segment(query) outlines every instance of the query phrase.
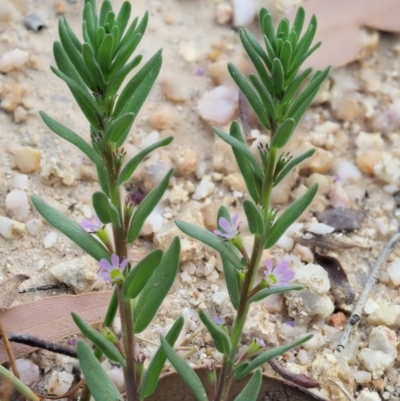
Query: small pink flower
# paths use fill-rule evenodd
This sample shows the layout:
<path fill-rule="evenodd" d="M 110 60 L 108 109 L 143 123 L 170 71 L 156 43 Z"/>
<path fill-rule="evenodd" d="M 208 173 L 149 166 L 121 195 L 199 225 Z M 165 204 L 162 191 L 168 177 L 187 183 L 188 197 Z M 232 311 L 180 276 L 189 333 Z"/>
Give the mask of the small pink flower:
<path fill-rule="evenodd" d="M 81 224 L 81 227 L 85 230 L 92 233 L 95 233 L 102 229 L 104 226 L 104 225 L 99 219 L 97 215 L 95 214 L 92 219 L 84 219 Z"/>
<path fill-rule="evenodd" d="M 295 276 L 295 272 L 289 268 L 289 262 L 283 261 L 274 268 L 272 259 L 268 259 L 266 263 L 266 269 L 264 273 L 266 277 L 265 278 L 270 287 L 276 286 L 288 286 Z"/>
<path fill-rule="evenodd" d="M 223 232 L 219 230 L 215 230 L 213 231 L 216 235 L 225 239 L 230 240 L 234 238 L 239 232 L 239 228 L 242 222 L 239 222 L 239 215 L 237 212 L 232 218 L 231 222 L 229 222 L 225 217 L 221 217 L 218 221 L 218 223 L 219 227 L 225 232 Z"/>
<path fill-rule="evenodd" d="M 100 264 L 101 268 L 99 274 L 98 272 L 98 277 L 102 278 L 105 282 L 122 282 L 124 278 L 122 274 L 123 273 L 128 262 L 128 259 L 124 259 L 120 264 L 120 259 L 118 255 L 112 253 L 111 258 L 111 263 L 106 259 L 101 259 Z"/>

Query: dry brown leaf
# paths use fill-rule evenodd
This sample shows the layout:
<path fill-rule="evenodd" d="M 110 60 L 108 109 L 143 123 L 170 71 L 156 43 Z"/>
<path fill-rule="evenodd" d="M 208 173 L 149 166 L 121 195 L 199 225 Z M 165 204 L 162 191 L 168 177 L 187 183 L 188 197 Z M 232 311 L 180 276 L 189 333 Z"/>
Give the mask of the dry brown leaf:
<path fill-rule="evenodd" d="M 318 27 L 314 43 L 321 41 L 322 45 L 307 61 L 307 67 L 311 66 L 316 69 L 322 69 L 329 65 L 336 67 L 355 61 L 364 48 L 366 33 L 364 28 L 370 28 L 388 32 L 400 32 L 400 1 L 396 0 L 306 0 L 303 5 L 306 11 L 307 24 L 312 14 L 316 15 L 318 22 Z M 287 17 L 293 22 L 295 10 Z"/>
<path fill-rule="evenodd" d="M 11 278 L 0 285 L 0 310 L 5 310 L 10 308 L 15 299 L 18 295 L 19 291 L 19 287 L 21 283 L 30 278 L 31 277 L 21 274 L 20 274 Z"/>
<path fill-rule="evenodd" d="M 92 324 L 98 323 L 102 321 L 111 298 L 112 292 L 103 292 L 101 293 L 92 293 L 80 295 L 64 295 L 47 298 L 38 301 L 25 304 L 4 311 L 0 311 L 0 319 L 8 332 L 15 333 L 28 333 L 33 336 L 36 336 L 44 340 L 55 342 L 67 336 L 80 332 L 70 316 L 73 310 L 87 321 Z M 16 358 L 20 357 L 27 353 L 32 352 L 34 348 L 21 344 L 12 344 L 13 352 Z M 0 364 L 6 362 L 8 359 L 4 345 L 0 341 Z"/>

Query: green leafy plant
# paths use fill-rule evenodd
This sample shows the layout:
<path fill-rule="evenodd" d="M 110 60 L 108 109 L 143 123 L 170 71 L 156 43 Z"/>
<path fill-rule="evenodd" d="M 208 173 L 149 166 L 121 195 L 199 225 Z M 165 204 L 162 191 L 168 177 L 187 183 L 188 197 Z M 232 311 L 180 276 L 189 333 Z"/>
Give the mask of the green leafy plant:
<path fill-rule="evenodd" d="M 215 249 L 221 256 L 228 293 L 236 314 L 229 329 L 222 318 L 212 319 L 204 310 L 199 313 L 200 320 L 210 333 L 216 348 L 224 357 L 218 380 L 211 379 L 209 390 L 205 388 L 196 374 L 173 349 L 183 326 L 183 317 L 178 318 L 166 335 L 146 370 L 136 352 L 136 335 L 148 327 L 173 284 L 179 266 L 180 242 L 178 237 L 173 239 L 167 251 L 153 250 L 134 266 L 128 259 L 128 246 L 137 239 L 145 220 L 154 209 L 167 189 L 173 170 L 137 205 L 122 201 L 122 184 L 128 180 L 145 157 L 155 150 L 171 143 L 172 137 L 163 139 L 143 150 L 126 163 L 123 147 L 132 126 L 160 71 L 162 60 L 161 51 L 156 52 L 131 78 L 127 77 L 141 62 L 142 56 L 131 57 L 143 37 L 148 21 L 147 12 L 140 21 L 136 18 L 130 24 L 131 8 L 130 2 L 125 1 L 116 15 L 109 0 L 104 0 L 98 14 L 95 0 L 85 0 L 82 29 L 83 43 L 78 39 L 65 18 L 59 20 L 60 42 L 55 42 L 53 48 L 56 65 L 51 70 L 66 83 L 89 124 L 91 144 L 44 112 L 40 113 L 45 124 L 56 134 L 76 146 L 95 164 L 101 189 L 93 194 L 92 201 L 96 216 L 78 225 L 36 196 L 32 197 L 33 205 L 46 220 L 100 263 L 99 277 L 113 284 L 115 289 L 104 319 L 105 330 L 98 332 L 80 316 L 72 312 L 72 318 L 86 339 L 94 345 L 94 350 L 84 342 L 78 342 L 77 353 L 87 385 L 80 401 L 89 401 L 91 393 L 96 401 L 120 401 L 124 399 L 101 366 L 100 360 L 103 356 L 123 367 L 127 401 L 143 400 L 154 392 L 167 358 L 192 390 L 196 401 L 228 401 L 232 381 L 252 374 L 251 379 L 235 401 L 257 400 L 262 378 L 260 366 L 280 354 L 307 341 L 312 336 L 266 351 L 262 341 L 250 344 L 247 351 L 239 357 L 238 352 L 244 326 L 252 303 L 260 301 L 273 294 L 302 289 L 291 282 L 295 274 L 284 260 L 275 266 L 272 260 L 267 261 L 263 280 L 256 281 L 263 251 L 274 246 L 286 230 L 310 206 L 318 187 L 314 186 L 279 214 L 271 205 L 272 191 L 294 167 L 314 154 L 311 150 L 293 159 L 282 149 L 288 144 L 295 129 L 329 72 L 329 68 L 312 74 L 311 68 L 301 71 L 302 64 L 320 45 L 312 46 L 317 24 L 314 16 L 302 36 L 305 12 L 301 7 L 291 28 L 287 19 L 283 19 L 275 31 L 270 13 L 263 8 L 260 13 L 260 24 L 266 51 L 247 29 L 240 30 L 241 41 L 257 73 L 246 77 L 232 64 L 228 65 L 229 72 L 270 137 L 269 144 L 260 144 L 258 156 L 253 154 L 238 122 L 232 122 L 229 134 L 215 128 L 216 135 L 230 145 L 246 184 L 250 198 L 242 202 L 250 233 L 254 236 L 253 248 L 249 256 L 241 238 L 239 215 L 232 216 L 223 204 L 218 212 L 218 229 L 213 232 L 183 221 L 176 221 L 177 226 L 186 234 Z M 18 390 L 31 400 L 38 399 L 28 388 L 2 369 L 0 375 L 15 384 Z M 121 317 L 122 337 L 121 342 L 112 331 L 112 324 L 118 309 Z M 215 372 L 210 372 L 209 378 L 215 377 Z"/>

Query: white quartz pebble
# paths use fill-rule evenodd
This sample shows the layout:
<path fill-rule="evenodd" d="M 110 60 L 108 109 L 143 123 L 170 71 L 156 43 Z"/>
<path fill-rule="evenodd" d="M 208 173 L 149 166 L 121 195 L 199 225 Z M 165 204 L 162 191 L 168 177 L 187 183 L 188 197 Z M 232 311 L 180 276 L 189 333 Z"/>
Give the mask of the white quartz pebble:
<path fill-rule="evenodd" d="M 257 4 L 255 0 L 233 0 L 234 15 L 233 22 L 234 27 L 241 27 L 250 25 L 254 20 L 257 13 Z"/>
<path fill-rule="evenodd" d="M 372 380 L 372 376 L 370 372 L 364 371 L 355 371 L 353 374 L 353 376 L 356 382 L 361 384 L 365 384 L 370 382 Z"/>
<path fill-rule="evenodd" d="M 323 235 L 332 233 L 334 231 L 334 227 L 327 225 L 323 223 L 313 223 L 309 226 L 308 230 L 309 232 L 320 235 Z"/>
<path fill-rule="evenodd" d="M 4 53 L 0 59 L 0 72 L 7 73 L 15 69 L 21 68 L 28 60 L 29 54 L 28 52 L 17 48 Z"/>
<path fill-rule="evenodd" d="M 28 196 L 27 196 L 26 192 L 20 189 L 15 189 L 7 194 L 5 201 L 6 206 L 6 210 L 9 216 L 14 219 L 18 221 L 24 222 L 28 220 L 30 212 L 30 208 Z"/>
<path fill-rule="evenodd" d="M 55 370 L 53 370 L 46 389 L 50 395 L 55 395 L 59 396 L 65 394 L 70 388 L 74 379 L 74 377 L 72 374 L 65 371 L 60 372 Z"/>
<path fill-rule="evenodd" d="M 387 270 L 391 283 L 396 287 L 400 286 L 400 258 L 395 258 L 392 262 L 388 264 Z"/>
<path fill-rule="evenodd" d="M 26 224 L 26 227 L 27 231 L 30 235 L 35 236 L 40 232 L 43 227 L 43 224 L 41 220 L 39 219 L 31 219 L 33 220 L 29 220 Z"/>
<path fill-rule="evenodd" d="M 215 184 L 210 180 L 210 177 L 206 176 L 205 175 L 196 188 L 195 192 L 193 193 L 192 198 L 195 200 L 200 200 L 205 198 L 211 194 L 212 194 L 215 188 Z"/>
<path fill-rule="evenodd" d="M 363 390 L 362 390 L 356 399 L 356 401 L 381 401 L 380 397 L 378 393 L 374 391 L 370 392 L 369 390 L 365 389 Z"/>
<path fill-rule="evenodd" d="M 29 180 L 27 175 L 23 174 L 16 174 L 13 178 L 13 187 L 17 189 L 25 190 L 28 189 L 29 185 Z"/>
<path fill-rule="evenodd" d="M 40 374 L 39 367 L 31 361 L 27 359 L 17 359 L 15 362 L 19 373 L 21 381 L 27 385 L 30 385 L 39 381 L 40 377 Z"/>
<path fill-rule="evenodd" d="M 374 380 L 379 379 L 387 369 L 393 366 L 395 359 L 391 356 L 383 352 L 370 349 L 371 348 L 363 348 L 358 354 L 358 359 L 360 360 L 367 370 L 371 372 Z"/>
<path fill-rule="evenodd" d="M 394 358 L 397 358 L 398 353 L 397 349 L 399 341 L 397 337 L 396 332 L 384 326 L 376 326 L 378 327 L 373 327 L 369 335 L 369 348 L 374 350 L 381 351 L 389 355 Z"/>
<path fill-rule="evenodd" d="M 15 239 L 20 237 L 24 235 L 26 231 L 26 229 L 25 224 L 19 222 L 3 216 L 0 216 L 0 233 L 4 238 L 9 239 Z"/>
<path fill-rule="evenodd" d="M 51 247 L 56 243 L 57 239 L 57 233 L 53 231 L 49 233 L 45 236 L 45 237 L 43 241 L 44 246 L 46 249 Z"/>

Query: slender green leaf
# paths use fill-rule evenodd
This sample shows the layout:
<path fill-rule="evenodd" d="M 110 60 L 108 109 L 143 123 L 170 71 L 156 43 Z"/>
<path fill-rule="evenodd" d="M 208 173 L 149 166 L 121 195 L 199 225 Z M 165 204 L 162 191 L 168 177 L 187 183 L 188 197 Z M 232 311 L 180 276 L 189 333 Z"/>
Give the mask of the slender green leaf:
<path fill-rule="evenodd" d="M 258 395 L 260 391 L 262 380 L 262 374 L 260 370 L 256 370 L 253 375 L 249 382 L 247 384 L 243 389 L 240 394 L 236 397 L 234 401 L 255 401 L 258 399 Z"/>
<path fill-rule="evenodd" d="M 250 195 L 255 202 L 259 204 L 260 198 L 261 180 L 257 174 L 252 164 L 249 163 L 247 158 L 239 151 L 234 148 L 232 148 L 234 155 L 240 171 L 245 181 L 248 190 Z M 230 131 L 230 135 L 238 140 L 244 144 L 246 143 L 241 131 L 240 125 L 236 120 L 231 124 Z"/>
<path fill-rule="evenodd" d="M 317 192 L 318 188 L 318 184 L 314 184 L 313 186 L 309 188 L 305 194 L 304 194 L 290 205 L 279 217 L 275 222 L 272 227 L 265 245 L 265 248 L 268 249 L 275 245 L 276 243 L 291 224 L 293 224 L 304 212 L 308 208 Z"/>
<path fill-rule="evenodd" d="M 277 37 L 281 38 L 284 40 L 288 38 L 289 34 L 289 22 L 287 18 L 284 18 L 280 20 L 280 21 L 277 32 Z"/>
<path fill-rule="evenodd" d="M 117 288 L 114 288 L 114 290 L 104 319 L 104 325 L 109 328 L 112 324 L 118 310 L 118 297 Z"/>
<path fill-rule="evenodd" d="M 256 114 L 259 119 L 261 123 L 266 129 L 270 130 L 270 124 L 267 116 L 267 112 L 258 94 L 257 93 L 244 76 L 233 64 L 229 63 L 228 65 L 228 69 L 233 79 L 241 90 Z"/>
<path fill-rule="evenodd" d="M 122 294 L 123 299 L 133 299 L 137 297 L 161 262 L 163 254 L 162 250 L 157 249 L 152 252 L 144 257 L 129 273 L 123 285 Z"/>
<path fill-rule="evenodd" d="M 272 67 L 272 62 L 270 58 L 269 58 L 267 54 L 259 43 L 251 33 L 246 29 L 245 31 L 246 37 L 248 41 L 253 48 L 254 50 L 257 54 L 262 60 L 270 72 Z M 268 90 L 271 90 L 270 86 L 269 88 L 268 86 Z M 269 81 L 269 85 L 271 85 L 270 80 Z"/>
<path fill-rule="evenodd" d="M 271 295 L 276 294 L 284 293 L 290 291 L 298 290 L 302 290 L 303 288 L 302 286 L 296 285 L 292 285 L 294 286 L 289 286 L 275 287 L 267 288 L 258 292 L 258 293 L 252 296 L 247 302 L 249 304 L 255 302 L 257 302 Z"/>
<path fill-rule="evenodd" d="M 266 36 L 271 44 L 271 46 L 274 50 L 276 43 L 276 38 L 274 29 L 274 25 L 271 14 L 265 9 L 260 10 L 260 16 L 262 16 L 260 20 L 262 33 L 263 33 L 263 36 Z"/>
<path fill-rule="evenodd" d="M 108 13 L 106 15 L 105 21 L 104 25 L 106 26 L 107 24 L 111 27 L 113 27 L 115 19 L 115 13 L 112 11 L 108 11 Z"/>
<path fill-rule="evenodd" d="M 96 84 L 99 89 L 103 90 L 106 86 L 104 75 L 94 55 L 91 45 L 84 43 L 82 49 L 82 53 L 83 59 L 87 68 L 93 75 L 94 80 Z"/>
<path fill-rule="evenodd" d="M 47 126 L 57 135 L 71 143 L 77 147 L 91 160 L 98 166 L 104 166 L 104 162 L 100 155 L 84 140 L 77 134 L 71 130 L 55 120 L 42 111 L 38 112 Z"/>
<path fill-rule="evenodd" d="M 125 359 L 121 354 L 114 344 L 113 344 L 108 340 L 100 333 L 96 330 L 88 323 L 76 313 L 72 312 L 71 314 L 74 321 L 84 336 L 97 346 L 107 358 L 113 361 L 118 362 L 123 366 L 127 365 L 126 364 Z"/>
<path fill-rule="evenodd" d="M 138 21 L 138 17 L 136 17 L 132 22 L 125 34 L 120 41 L 117 47 L 116 48 L 116 53 L 118 53 L 121 48 L 125 45 L 127 41 L 131 39 L 132 35 L 134 35 Z"/>
<path fill-rule="evenodd" d="M 68 85 L 73 95 L 77 101 L 82 111 L 85 115 L 89 121 L 96 129 L 101 130 L 100 123 L 99 123 L 101 112 L 98 105 L 88 91 L 83 88 L 76 82 L 58 69 L 51 67 L 51 70 Z"/>
<path fill-rule="evenodd" d="M 265 234 L 265 227 L 264 220 L 257 206 L 252 202 L 248 200 L 243 201 L 243 206 L 248 222 L 249 231 L 253 234 L 260 236 Z"/>
<path fill-rule="evenodd" d="M 102 3 L 100 10 L 99 22 L 100 26 L 104 26 L 106 22 L 107 13 L 112 12 L 112 5 L 110 1 L 108 0 L 104 0 Z"/>
<path fill-rule="evenodd" d="M 120 37 L 119 28 L 117 24 L 115 24 L 112 28 L 111 33 L 113 37 L 113 45 L 114 43 L 113 49 L 113 53 L 112 57 L 113 59 L 116 53 L 116 47 L 119 42 Z"/>
<path fill-rule="evenodd" d="M 299 89 L 303 84 L 312 71 L 312 68 L 309 68 L 304 71 L 297 77 L 296 77 L 285 92 L 281 102 L 283 104 L 290 103 L 296 94 Z"/>
<path fill-rule="evenodd" d="M 152 359 L 145 373 L 141 384 L 139 390 L 139 400 L 142 400 L 147 397 L 151 395 L 155 390 L 164 365 L 166 361 L 167 357 L 165 352 L 161 345 Z M 182 316 L 176 320 L 171 328 L 166 335 L 165 339 L 170 346 L 173 347 L 182 329 L 184 324 L 184 320 Z"/>
<path fill-rule="evenodd" d="M 296 347 L 304 343 L 314 336 L 310 334 L 301 339 L 286 345 L 274 348 L 265 352 L 258 356 L 252 361 L 248 364 L 246 368 L 239 373 L 241 374 L 235 374 L 236 379 L 240 379 L 244 377 L 252 371 L 270 360 L 286 352 L 292 348 Z"/>
<path fill-rule="evenodd" d="M 65 20 L 65 27 L 68 34 L 72 42 L 76 48 L 79 52 L 82 52 L 82 45 L 80 41 L 73 31 L 66 18 Z"/>
<path fill-rule="evenodd" d="M 310 149 L 297 157 L 293 159 L 283 168 L 275 179 L 273 185 L 274 187 L 278 185 L 287 174 L 295 167 L 303 161 L 310 157 L 314 155 L 315 151 L 315 149 Z"/>
<path fill-rule="evenodd" d="M 218 351 L 227 356 L 231 351 L 231 343 L 227 333 L 222 327 L 218 325 L 202 310 L 200 310 L 199 315 L 201 320 L 206 327 L 210 334 L 213 339 L 215 347 Z"/>
<path fill-rule="evenodd" d="M 100 67 L 104 74 L 107 74 L 111 65 L 111 61 L 114 43 L 114 39 L 112 35 L 113 34 L 106 34 L 99 48 L 99 54 L 98 58 Z"/>
<path fill-rule="evenodd" d="M 121 93 L 117 101 L 114 112 L 115 116 L 119 116 L 128 112 L 130 112 L 137 116 L 157 77 L 161 68 L 162 60 L 161 49 L 153 56 L 127 84 Z M 120 142 L 116 144 L 118 148 L 124 143 L 126 136 L 121 138 Z"/>
<path fill-rule="evenodd" d="M 79 363 L 91 393 L 96 401 L 123 401 L 123 398 L 95 356 L 89 346 L 82 341 L 79 341 L 77 347 Z"/>
<path fill-rule="evenodd" d="M 256 90 L 262 101 L 265 109 L 266 109 L 268 118 L 273 121 L 276 120 L 277 116 L 277 112 L 274 100 L 272 99 L 271 95 L 268 91 L 262 84 L 256 76 L 250 73 L 249 78 L 250 80 Z"/>
<path fill-rule="evenodd" d="M 131 12 L 131 3 L 128 1 L 124 1 L 124 2 L 121 7 L 117 17 L 116 19 L 119 29 L 120 36 L 121 38 L 124 33 L 130 18 Z"/>
<path fill-rule="evenodd" d="M 276 57 L 273 61 L 272 66 L 272 81 L 276 96 L 281 97 L 284 91 L 285 76 L 284 73 L 283 67 L 281 61 L 277 58 Z"/>
<path fill-rule="evenodd" d="M 107 175 L 105 168 L 97 166 L 96 165 L 96 169 L 99 182 L 100 186 L 102 191 L 109 196 L 110 194 L 109 190 L 109 186 L 108 182 Z"/>
<path fill-rule="evenodd" d="M 118 185 L 120 185 L 124 182 L 130 179 L 130 178 L 135 171 L 138 166 L 144 159 L 144 158 L 154 150 L 160 147 L 163 147 L 168 145 L 173 141 L 173 137 L 167 137 L 147 147 L 141 151 L 130 160 L 125 166 L 120 174 L 118 178 Z"/>
<path fill-rule="evenodd" d="M 66 25 L 66 21 L 65 17 L 60 17 L 58 26 L 60 39 L 63 47 L 68 57 L 87 86 L 93 90 L 95 86 L 92 80 L 84 62 L 81 52 L 78 51 L 68 33 Z"/>
<path fill-rule="evenodd" d="M 326 69 L 321 72 L 319 70 L 309 82 L 306 87 L 303 91 L 290 106 L 286 114 L 286 117 L 293 118 L 297 124 L 298 122 L 311 103 L 313 99 L 318 91 L 320 86 L 325 79 L 328 75 L 331 67 L 327 67 Z"/>
<path fill-rule="evenodd" d="M 287 81 L 287 72 L 288 74 L 292 53 L 292 47 L 291 43 L 287 40 L 283 43 L 281 54 L 281 61 L 284 73 Z"/>
<path fill-rule="evenodd" d="M 202 227 L 191 224 L 180 220 L 176 220 L 175 223 L 181 231 L 190 236 L 197 239 L 207 245 L 218 251 L 221 255 L 221 257 L 225 257 L 236 269 L 242 270 L 242 265 L 240 259 L 236 255 L 232 253 L 223 240 L 216 235 L 210 232 Z"/>
<path fill-rule="evenodd" d="M 1 365 L 0 366 L 0 378 L 12 385 L 12 386 L 17 392 L 31 401 L 41 401 L 41 398 L 40 398 L 27 386 L 20 380 L 11 372 L 7 369 Z"/>
<path fill-rule="evenodd" d="M 317 20 L 315 16 L 316 15 L 313 15 L 310 20 L 309 26 L 308 26 L 307 30 L 303 36 L 299 41 L 295 49 L 294 48 L 293 59 L 293 63 L 300 56 L 306 53 L 310 47 L 314 38 L 316 32 L 317 26 Z M 297 33 L 298 37 L 300 37 L 299 33 Z"/>
<path fill-rule="evenodd" d="M 99 48 L 100 45 L 103 41 L 106 35 L 106 31 L 105 31 L 104 27 L 100 27 L 97 32 L 96 39 Z M 95 49 L 95 53 L 98 54 L 98 49 Z"/>
<path fill-rule="evenodd" d="M 90 44 L 92 46 L 94 46 L 94 44 L 91 39 L 88 32 L 87 25 L 86 21 L 83 21 L 82 26 L 82 37 L 83 35 L 84 42 Z"/>
<path fill-rule="evenodd" d="M 293 23 L 292 30 L 293 33 L 294 31 L 299 39 L 300 36 L 302 31 L 305 18 L 305 11 L 303 7 L 299 7 L 296 14 L 295 19 Z"/>
<path fill-rule="evenodd" d="M 132 218 L 127 235 L 128 243 L 132 243 L 136 240 L 145 221 L 150 214 L 152 212 L 163 196 L 168 187 L 170 179 L 174 172 L 174 169 L 171 169 L 166 175 L 157 187 L 156 187 L 149 193 L 145 197 L 136 210 Z"/>
<path fill-rule="evenodd" d="M 113 142 L 118 142 L 122 135 L 127 131 L 129 132 L 132 126 L 135 117 L 133 113 L 127 113 L 114 120 L 111 125 L 107 129 L 103 138 L 104 143 Z"/>
<path fill-rule="evenodd" d="M 298 37 L 296 33 L 297 32 L 292 31 L 289 35 L 289 41 L 292 47 L 292 50 L 296 47 L 297 43 Z"/>
<path fill-rule="evenodd" d="M 128 41 L 126 45 L 119 50 L 116 57 L 111 66 L 110 71 L 110 75 L 112 75 L 120 70 L 125 64 L 131 56 L 137 47 L 140 42 L 142 38 L 142 35 L 138 33 L 139 34 L 136 34 Z"/>
<path fill-rule="evenodd" d="M 112 97 L 116 94 L 126 77 L 141 61 L 143 56 L 141 55 L 136 56 L 131 62 L 126 65 L 114 74 L 112 76 L 107 86 L 104 96 L 105 98 Z"/>
<path fill-rule="evenodd" d="M 287 78 L 289 82 L 290 81 L 296 77 L 301 66 L 307 58 L 309 58 L 311 55 L 313 53 L 320 47 L 322 43 L 318 42 L 304 54 L 292 61 L 290 66 L 289 69 L 289 73 Z"/>
<path fill-rule="evenodd" d="M 164 350 L 167 356 L 172 365 L 176 370 L 181 377 L 186 383 L 192 391 L 194 396 L 197 401 L 209 401 L 205 390 L 199 378 L 189 365 L 184 359 L 174 352 L 174 351 L 162 335 L 161 337 L 161 343 Z"/>
<path fill-rule="evenodd" d="M 277 57 L 277 56 L 274 49 L 273 48 L 267 36 L 264 35 L 264 43 L 266 47 L 268 56 L 270 59 L 271 60 Z M 272 69 L 272 61 L 271 62 L 271 71 Z"/>
<path fill-rule="evenodd" d="M 121 222 L 119 214 L 117 209 L 111 202 L 107 195 L 104 192 L 98 191 L 93 193 L 92 197 L 93 207 L 97 215 L 102 223 L 105 224 L 111 223 L 116 226 L 121 227 Z"/>
<path fill-rule="evenodd" d="M 135 28 L 132 32 L 130 28 L 127 33 L 124 37 L 120 44 L 120 46 L 118 49 L 118 54 L 125 47 L 126 47 L 127 43 L 131 40 L 132 36 L 137 36 L 135 35 L 140 34 L 141 37 L 143 37 L 147 27 L 149 16 L 148 12 L 145 12 L 145 13 L 139 24 L 136 29 Z"/>
<path fill-rule="evenodd" d="M 84 7 L 83 14 L 83 20 L 86 26 L 87 33 L 91 43 L 94 44 L 96 43 L 96 22 L 93 16 L 93 11 L 92 4 L 88 2 Z"/>
<path fill-rule="evenodd" d="M 220 129 L 213 126 L 213 131 L 224 141 L 232 146 L 232 148 L 243 154 L 252 165 L 258 177 L 261 178 L 262 176 L 262 172 L 260 166 L 248 147 L 244 144 L 232 136 L 227 134 Z"/>
<path fill-rule="evenodd" d="M 175 237 L 172 242 L 169 248 L 165 253 L 159 265 L 155 271 L 151 276 L 142 290 L 136 304 L 133 312 L 135 333 L 139 333 L 146 329 L 151 322 L 168 293 L 174 281 L 179 268 L 180 250 L 180 241 L 178 237 Z"/>
<path fill-rule="evenodd" d="M 266 68 L 261 60 L 259 55 L 256 51 L 251 43 L 250 44 L 249 36 L 251 36 L 250 32 L 245 29 L 240 31 L 240 36 L 243 46 L 252 62 L 261 80 L 266 88 L 272 89 L 271 80 L 267 73 Z M 252 43 L 256 42 L 255 38 Z M 265 58 L 268 59 L 268 57 Z"/>
<path fill-rule="evenodd" d="M 272 148 L 283 148 L 288 142 L 295 128 L 295 123 L 294 119 L 289 118 L 282 122 L 278 127 L 272 138 L 270 146 Z"/>
<path fill-rule="evenodd" d="M 62 213 L 50 206 L 36 195 L 32 195 L 31 198 L 33 204 L 40 214 L 44 217 L 46 221 L 65 235 L 78 245 L 88 254 L 98 261 L 103 258 L 109 258 L 109 253 L 105 247 L 77 224 L 69 219 Z"/>

